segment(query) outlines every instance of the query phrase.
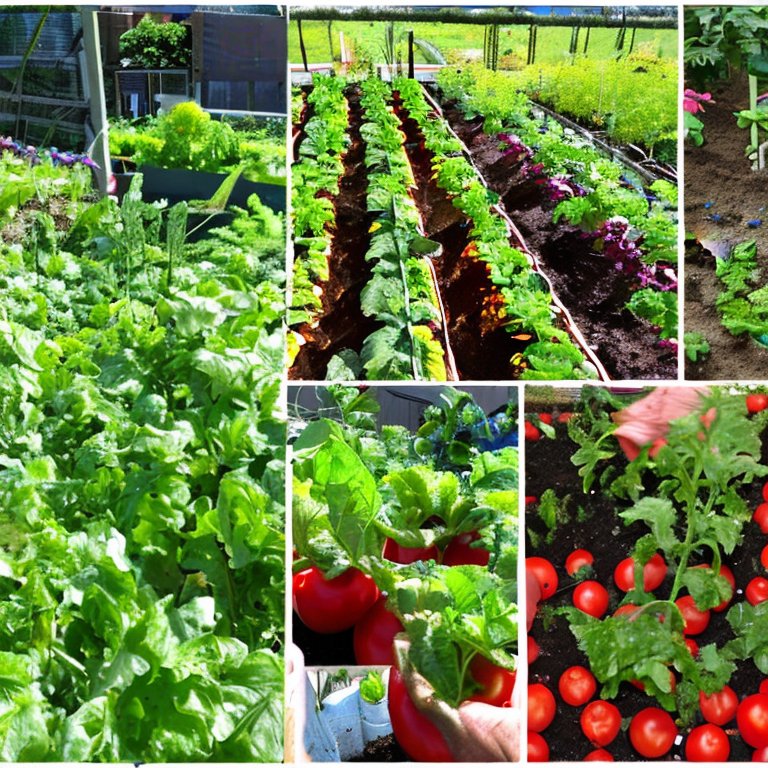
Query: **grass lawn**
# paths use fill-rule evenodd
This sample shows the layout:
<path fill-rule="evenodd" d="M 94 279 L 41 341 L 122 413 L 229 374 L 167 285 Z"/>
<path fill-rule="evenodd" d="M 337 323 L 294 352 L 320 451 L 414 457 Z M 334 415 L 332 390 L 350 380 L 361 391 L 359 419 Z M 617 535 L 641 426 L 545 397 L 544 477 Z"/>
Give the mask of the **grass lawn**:
<path fill-rule="evenodd" d="M 412 27 L 416 39 L 424 39 L 439 49 L 450 63 L 471 59 L 482 59 L 484 29 L 483 25 L 436 23 L 417 23 L 395 22 L 395 38 L 401 40 L 399 55 L 404 61 L 406 57 L 405 33 Z M 353 50 L 355 59 L 383 64 L 386 22 L 346 22 L 334 21 L 330 24 L 334 59 L 339 59 L 340 47 L 339 33 L 343 32 L 347 45 Z M 539 27 L 537 37 L 536 62 L 546 63 L 557 62 L 567 58 L 571 34 L 570 28 L 558 27 Z M 524 65 L 527 57 L 528 26 L 514 26 L 500 28 L 499 41 L 500 65 Z M 331 60 L 328 23 L 320 21 L 306 21 L 301 24 L 309 63 L 325 63 Z M 677 55 L 677 31 L 673 30 L 639 29 L 636 34 L 635 48 L 642 46 L 658 56 L 674 59 Z M 595 58 L 609 58 L 613 56 L 617 30 L 594 28 L 590 33 L 588 56 Z M 294 20 L 289 25 L 289 58 L 292 63 L 301 63 L 297 24 Z M 579 52 L 583 52 L 586 30 L 581 30 L 579 38 Z M 418 64 L 427 60 L 418 51 L 416 59 Z M 631 30 L 627 30 L 625 49 L 629 47 Z"/>

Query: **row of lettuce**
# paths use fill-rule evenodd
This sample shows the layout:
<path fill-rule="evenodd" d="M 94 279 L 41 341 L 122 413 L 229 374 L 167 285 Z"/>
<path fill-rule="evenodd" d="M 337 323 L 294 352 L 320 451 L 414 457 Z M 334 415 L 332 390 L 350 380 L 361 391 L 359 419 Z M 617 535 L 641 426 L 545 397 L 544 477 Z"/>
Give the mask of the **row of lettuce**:
<path fill-rule="evenodd" d="M 143 203 L 139 174 L 122 202 L 92 195 L 90 171 L 80 163 L 63 164 L 41 151 L 34 161 L 7 150 L 0 157 L 0 663 L 0 756 L 7 761 L 280 761 L 282 754 L 284 547 L 284 419 L 278 403 L 283 356 L 283 220 L 252 197 L 248 210 L 235 210 L 231 224 L 192 244 L 186 238 L 201 218 L 192 206 Z"/>
<path fill-rule="evenodd" d="M 487 295 L 483 316 L 492 327 L 504 327 L 512 336 L 532 338 L 524 352 L 511 361 L 521 378 L 583 378 L 595 375 L 590 364 L 557 319 L 550 293 L 532 271 L 530 256 L 511 246 L 507 223 L 494 207 L 495 196 L 484 187 L 446 123 L 429 116 L 431 111 L 417 83 L 401 77 L 391 86 L 371 77 L 361 83 L 363 115 L 361 135 L 365 145 L 365 163 L 368 175 L 367 210 L 375 215 L 366 260 L 373 263 L 373 277 L 360 294 L 362 313 L 383 323 L 364 343 L 359 358 L 344 351 L 345 370 L 357 377 L 361 369 L 369 379 L 425 378 L 442 380 L 446 378 L 446 355 L 441 343 L 443 313 L 427 258 L 412 254 L 428 246 L 410 190 L 414 184 L 413 173 L 403 146 L 405 139 L 400 118 L 393 112 L 393 89 L 417 124 L 431 153 L 438 185 L 471 223 L 470 242 L 465 254 L 486 263 L 493 290 Z M 344 133 L 344 80 L 315 75 L 307 100 L 314 110 L 305 127 L 298 160 L 293 169 L 294 263 L 290 323 L 296 329 L 304 322 L 314 323 L 322 312 L 322 282 L 329 280 L 329 257 L 334 231 L 334 202 L 349 136 Z M 292 334 L 294 353 L 302 341 Z"/>
<path fill-rule="evenodd" d="M 553 205 L 553 220 L 579 227 L 592 242 L 595 249 L 606 257 L 607 265 L 624 273 L 635 289 L 627 305 L 631 312 L 657 326 L 661 345 L 675 347 L 678 333 L 677 300 L 677 187 L 662 179 L 651 184 L 648 191 L 622 166 L 598 152 L 586 141 L 567 131 L 555 120 L 536 115 L 525 93 L 512 91 L 504 74 L 475 69 L 458 71 L 446 68 L 437 76 L 444 100 L 455 101 L 467 119 L 484 116 L 483 128 L 487 134 L 495 135 L 517 162 L 523 176 L 543 186 Z"/>

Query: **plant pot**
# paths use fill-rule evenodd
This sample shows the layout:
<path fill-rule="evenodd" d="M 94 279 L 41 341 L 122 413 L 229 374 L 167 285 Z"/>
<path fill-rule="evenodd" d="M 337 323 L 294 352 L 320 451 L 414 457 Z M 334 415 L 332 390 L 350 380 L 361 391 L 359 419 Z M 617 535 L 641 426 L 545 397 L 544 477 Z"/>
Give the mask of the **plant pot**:
<path fill-rule="evenodd" d="M 392 727 L 389 715 L 388 706 L 388 698 L 386 697 L 374 705 L 360 698 L 360 709 L 363 740 L 365 744 L 382 736 L 385 736 L 392 732 Z"/>
<path fill-rule="evenodd" d="M 355 682 L 350 686 L 332 693 L 322 701 L 322 709 L 320 716 L 335 738 L 338 748 L 341 761 L 344 761 L 361 753 L 364 745 L 360 712 L 359 684 Z"/>
<path fill-rule="evenodd" d="M 165 199 L 172 205 L 183 200 L 208 200 L 213 196 L 227 177 L 227 174 L 222 174 L 184 169 L 165 169 L 145 164 L 140 170 L 144 175 L 143 196 L 146 201 Z M 276 212 L 284 212 L 286 208 L 286 187 L 277 185 L 251 182 L 239 177 L 229 198 L 229 203 L 246 209 L 248 197 L 252 194 L 257 194 L 262 202 Z"/>

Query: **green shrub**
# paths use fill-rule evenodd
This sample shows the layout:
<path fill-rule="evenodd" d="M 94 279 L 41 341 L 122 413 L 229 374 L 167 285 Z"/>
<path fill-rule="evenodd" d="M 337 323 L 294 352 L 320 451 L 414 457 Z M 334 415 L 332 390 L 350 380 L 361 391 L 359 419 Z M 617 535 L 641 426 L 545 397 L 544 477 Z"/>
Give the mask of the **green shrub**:
<path fill-rule="evenodd" d="M 149 16 L 145 16 L 136 27 L 123 33 L 120 38 L 120 53 L 131 60 L 131 66 L 146 69 L 169 68 L 184 68 L 190 65 L 191 55 L 190 28 L 174 22 L 159 23 L 152 20 Z"/>

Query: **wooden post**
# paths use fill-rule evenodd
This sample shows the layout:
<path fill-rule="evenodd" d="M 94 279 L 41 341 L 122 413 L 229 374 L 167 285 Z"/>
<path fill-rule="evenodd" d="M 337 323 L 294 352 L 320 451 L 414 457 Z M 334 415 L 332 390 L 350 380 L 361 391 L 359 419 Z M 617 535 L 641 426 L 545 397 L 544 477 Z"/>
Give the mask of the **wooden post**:
<path fill-rule="evenodd" d="M 303 37 L 302 24 L 302 20 L 298 18 L 298 31 L 300 50 L 305 73 L 306 72 L 309 72 L 308 63 L 305 44 Z"/>
<path fill-rule="evenodd" d="M 633 26 L 632 31 L 630 45 L 628 53 L 631 54 L 633 51 L 636 36 L 637 28 Z"/>
<path fill-rule="evenodd" d="M 591 27 L 587 27 L 587 30 L 584 45 L 583 54 L 585 55 L 587 54 L 590 37 Z"/>
<path fill-rule="evenodd" d="M 758 85 L 758 80 L 756 76 L 750 74 L 748 78 L 749 88 L 749 94 L 750 110 L 754 113 L 757 109 Z M 750 138 L 751 146 L 755 147 L 756 151 L 759 145 L 759 141 L 758 126 L 756 122 L 753 122 L 750 128 Z M 757 169 L 757 164 L 752 167 Z"/>
<path fill-rule="evenodd" d="M 90 155 L 99 168 L 95 172 L 97 184 L 100 194 L 105 195 L 107 191 L 107 183 L 111 168 L 108 137 L 108 123 L 105 97 L 97 17 L 96 11 L 81 11 L 84 47 L 86 58 L 86 71 L 89 93 L 90 116 L 95 135 L 94 143 Z"/>
<path fill-rule="evenodd" d="M 534 25 L 533 30 L 533 39 L 531 55 L 531 64 L 535 63 L 538 27 Z"/>
<path fill-rule="evenodd" d="M 414 58 L 414 35 L 413 30 L 408 30 L 408 77 L 413 79 L 415 75 Z"/>
<path fill-rule="evenodd" d="M 533 37 L 534 33 L 534 25 L 529 26 L 529 35 L 527 57 L 527 65 L 531 65 L 532 61 Z"/>

